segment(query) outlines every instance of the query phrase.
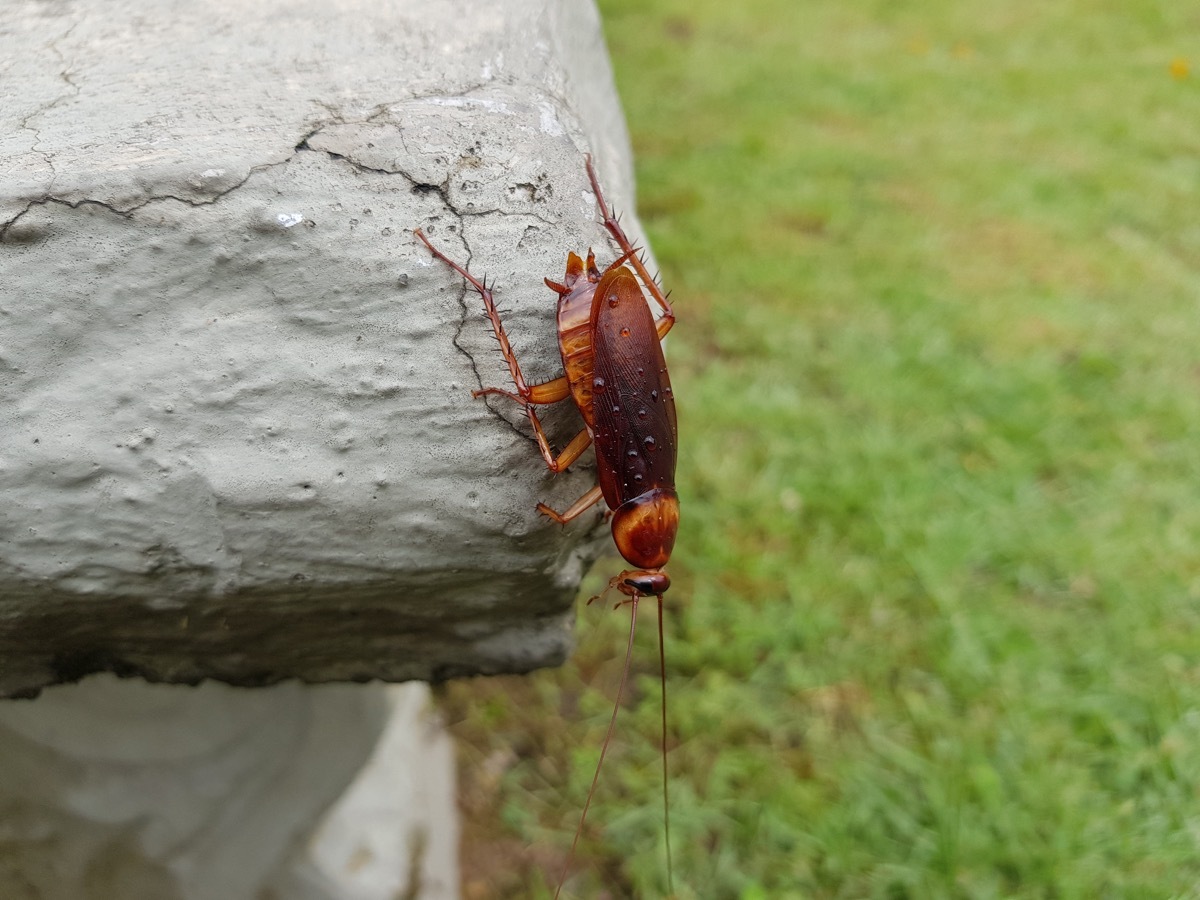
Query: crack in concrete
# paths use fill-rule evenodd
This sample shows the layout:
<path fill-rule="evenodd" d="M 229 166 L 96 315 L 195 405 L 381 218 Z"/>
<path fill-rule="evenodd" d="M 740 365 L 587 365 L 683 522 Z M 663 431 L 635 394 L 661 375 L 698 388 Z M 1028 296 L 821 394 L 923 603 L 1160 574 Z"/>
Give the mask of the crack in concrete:
<path fill-rule="evenodd" d="M 157 194 L 148 196 L 140 202 L 128 207 L 120 207 L 104 201 L 91 198 L 71 200 L 55 196 L 51 193 L 28 201 L 22 209 L 6 221 L 0 222 L 0 244 L 4 243 L 11 228 L 34 207 L 57 204 L 73 209 L 86 205 L 96 205 L 125 218 L 154 202 L 173 200 L 195 207 L 210 205 L 242 187 L 257 172 L 290 163 L 301 150 L 311 149 L 306 145 L 309 140 L 331 125 L 361 124 L 347 121 L 326 104 L 319 103 L 332 117 L 319 122 L 293 146 L 292 152 L 284 159 L 251 166 L 244 177 L 231 186 L 204 199 L 192 199 L 172 194 Z M 20 126 L 35 133 L 35 141 L 31 149 L 41 155 L 51 169 L 53 176 L 51 184 L 56 177 L 51 154 L 36 149 L 41 140 L 40 131 L 27 123 L 80 92 L 80 86 L 73 80 L 69 69 L 64 69 L 58 76 L 73 88 L 73 92 L 56 98 L 44 107 L 26 116 Z M 67 38 L 78 23 L 74 23 L 69 30 L 49 45 L 65 67 L 68 61 L 58 48 L 57 43 Z M 369 122 L 385 113 L 393 106 L 405 100 L 376 105 L 375 110 L 364 122 Z M 414 97 L 407 100 L 426 98 Z"/>
<path fill-rule="evenodd" d="M 477 291 L 464 280 L 459 299 L 461 314 L 452 342 L 455 347 L 468 361 L 474 374 L 476 382 L 482 390 L 485 387 L 477 360 L 463 345 L 461 340 L 471 314 L 471 305 L 468 301 L 468 295 L 478 295 Z M 493 405 L 491 396 L 484 396 L 484 403 L 494 416 L 504 423 L 513 434 L 537 448 L 538 444 L 535 436 L 522 430 L 511 420 Z M 468 271 L 473 256 L 463 223 L 463 215 L 447 202 L 447 209 L 459 219 L 459 234 L 467 253 L 467 258 L 463 265 Z M 496 282 L 488 284 L 485 275 L 481 280 L 494 297 Z M 488 327 L 491 331 L 490 318 L 487 313 L 476 308 L 476 312 L 488 321 Z M 523 407 L 524 416 L 528 421 L 529 407 Z M 494 349 L 503 355 L 497 338 L 497 345 Z"/>
<path fill-rule="evenodd" d="M 404 170 L 369 166 L 349 156 L 332 151 L 314 149 L 307 143 L 329 125 L 371 124 L 391 113 L 394 107 L 402 104 L 438 98 L 468 97 L 487 88 L 487 84 L 480 83 L 449 95 L 443 90 L 421 95 L 412 95 L 401 100 L 376 104 L 373 112 L 360 121 L 350 122 L 329 106 L 322 104 L 332 118 L 310 132 L 296 146 L 297 151 L 325 152 L 330 158 L 341 161 L 361 171 L 385 175 L 399 175 L 409 183 L 415 193 L 433 192 L 438 195 L 447 212 L 457 219 L 457 231 L 467 253 L 463 266 L 468 271 L 474 255 L 465 231 L 465 217 L 507 213 L 497 207 L 491 209 L 463 211 L 449 197 L 450 172 L 440 184 L 419 181 Z M 475 291 L 464 281 L 459 298 L 461 314 L 452 341 L 453 346 L 469 363 L 479 388 L 485 388 L 477 360 L 463 344 L 462 337 L 470 317 L 471 305 L 466 298 Z M 483 400 L 495 417 L 502 421 L 515 435 L 536 447 L 538 442 L 532 433 L 526 433 L 494 406 L 488 397 Z M 396 123 L 401 143 L 412 156 L 402 125 Z M 557 223 L 537 213 L 528 213 L 551 228 Z M 494 282 L 488 289 L 494 289 Z"/>
<path fill-rule="evenodd" d="M 89 198 L 74 200 L 49 195 L 31 200 L 15 215 L 0 225 L 0 244 L 5 243 L 11 229 L 35 207 L 56 204 L 75 209 L 88 205 L 98 206 L 124 218 L 130 218 L 135 213 L 153 203 L 173 200 L 194 207 L 211 205 L 242 187 L 258 172 L 288 164 L 301 152 L 319 152 L 361 171 L 404 178 L 416 193 L 436 192 L 448 213 L 457 219 L 457 230 L 467 254 L 464 268 L 469 268 L 473 254 L 463 226 L 466 217 L 506 213 L 500 208 L 464 211 L 458 209 L 449 196 L 450 173 L 440 185 L 419 181 L 404 170 L 369 166 L 343 154 L 311 147 L 309 141 L 332 125 L 368 124 L 389 113 L 396 104 L 446 96 L 443 91 L 423 96 L 408 97 L 404 100 L 378 104 L 370 115 L 359 121 L 348 121 L 328 104 L 321 104 L 331 117 L 319 122 L 294 145 L 291 153 L 284 159 L 251 166 L 245 176 L 229 187 L 203 199 L 194 199 L 171 194 L 152 195 L 129 207 L 120 207 L 106 201 Z M 461 313 L 452 342 L 456 349 L 469 362 L 480 389 L 484 386 L 478 363 L 461 341 L 470 312 L 467 296 L 474 290 L 465 283 L 459 297 Z M 35 151 L 40 153 L 54 172 L 49 154 L 36 149 L 41 134 L 27 122 L 78 93 L 79 88 L 65 69 L 60 75 L 74 91 L 57 98 L 37 113 L 31 113 L 21 125 L 36 135 Z M 495 416 L 506 424 L 514 434 L 536 446 L 537 442 L 532 433 L 526 433 L 485 399 L 485 403 Z M 533 211 L 525 214 L 552 227 L 557 223 Z M 452 96 L 467 96 L 485 86 L 477 85 Z M 66 63 L 65 57 L 54 47 L 62 62 Z"/>
<path fill-rule="evenodd" d="M 152 195 L 129 207 L 120 207 L 106 201 L 90 198 L 71 200 L 51 195 L 34 199 L 27 202 L 24 208 L 8 220 L 0 224 L 0 244 L 5 243 L 10 229 L 35 207 L 55 204 L 74 209 L 87 205 L 98 206 L 124 218 L 130 218 L 136 212 L 153 203 L 172 200 L 195 207 L 211 205 L 245 185 L 257 172 L 289 163 L 294 157 L 294 153 L 283 160 L 255 165 L 248 170 L 246 175 L 236 183 L 206 199 L 194 199 L 171 194 L 160 194 Z"/>
<path fill-rule="evenodd" d="M 191 199 L 173 194 L 154 194 L 131 206 L 122 208 L 102 200 L 84 198 L 73 201 L 47 194 L 29 201 L 18 213 L 0 224 L 0 243 L 4 242 L 11 227 L 34 207 L 55 203 L 76 209 L 84 205 L 97 205 L 125 217 L 157 201 L 175 200 L 193 206 L 210 205 L 245 185 L 256 172 L 292 162 L 298 152 L 312 149 L 307 142 L 331 125 L 370 124 L 391 112 L 395 106 L 432 99 L 468 97 L 486 88 L 485 83 L 477 83 L 449 95 L 443 90 L 407 96 L 400 100 L 387 101 L 376 104 L 372 113 L 362 119 L 348 120 L 332 106 L 320 101 L 315 101 L 330 114 L 329 118 L 320 121 L 293 146 L 293 151 L 286 159 L 254 165 L 240 181 L 206 199 Z M 321 150 L 358 168 L 383 174 L 397 174 L 405 177 L 416 190 L 436 190 L 448 211 L 460 219 L 469 215 L 483 215 L 502 211 L 498 209 L 463 212 L 454 207 L 448 196 L 449 176 L 440 186 L 419 182 L 403 171 L 373 168 L 331 151 Z M 44 107 L 26 116 L 19 126 L 34 133 L 35 141 L 31 149 L 43 157 L 53 174 L 52 183 L 56 177 L 51 154 L 37 149 L 41 141 L 40 131 L 27 123 L 80 92 L 81 88 L 73 79 L 68 67 L 59 73 L 59 77 L 72 88 L 72 92 L 56 98 Z M 56 45 L 67 38 L 78 23 L 74 23 L 67 31 L 49 45 L 65 67 L 69 62 Z M 550 226 L 557 224 L 536 213 L 529 214 Z"/>
<path fill-rule="evenodd" d="M 34 138 L 29 150 L 41 156 L 51 173 L 51 187 L 57 177 L 52 154 L 40 148 L 42 137 L 39 129 L 30 124 L 32 120 L 45 114 L 67 100 L 78 96 L 81 90 L 79 85 L 73 80 L 68 60 L 59 47 L 59 42 L 67 40 L 80 22 L 75 20 L 62 35 L 48 42 L 47 48 L 54 53 L 63 69 L 57 75 L 70 89 L 43 106 L 22 118 L 19 127 L 32 133 Z"/>
<path fill-rule="evenodd" d="M 419 181 L 401 168 L 384 168 L 366 165 L 347 155 L 328 150 L 314 149 L 306 143 L 322 129 L 318 129 L 308 135 L 297 147 L 297 151 L 319 152 L 361 171 L 391 176 L 397 175 L 405 179 L 416 193 L 436 193 L 448 213 L 457 219 L 457 231 L 466 251 L 466 259 L 462 266 L 468 270 L 474 255 L 465 232 L 464 218 L 493 214 L 507 215 L 501 209 L 462 211 L 452 201 L 449 195 L 450 174 L 439 184 Z M 464 281 L 459 303 L 462 312 L 452 342 L 458 352 L 464 356 L 472 368 L 476 382 L 481 389 L 485 387 L 477 360 L 461 342 L 471 309 L 467 296 L 477 292 Z M 494 407 L 490 399 L 485 399 L 485 403 L 495 416 L 506 424 L 513 433 L 537 447 L 537 441 L 532 433 L 527 434 L 506 416 Z M 529 214 L 548 225 L 556 224 L 539 215 Z M 487 286 L 489 290 L 494 290 L 494 283 Z"/>
<path fill-rule="evenodd" d="M 175 201 L 194 207 L 212 205 L 247 184 L 255 174 L 273 168 L 290 164 L 300 152 L 308 150 L 307 141 L 332 123 L 323 123 L 304 136 L 293 148 L 286 158 L 251 166 L 243 177 L 233 184 L 205 198 L 191 198 L 168 193 L 151 195 L 129 207 L 120 207 L 106 201 L 90 198 L 71 200 L 50 195 L 29 200 L 22 209 L 8 220 L 0 223 L 0 244 L 5 243 L 8 232 L 18 221 L 35 207 L 51 204 L 58 204 L 73 209 L 86 205 L 98 206 L 124 218 L 129 218 L 136 212 L 156 202 Z"/>
<path fill-rule="evenodd" d="M 462 343 L 462 337 L 471 314 L 472 307 L 467 298 L 478 293 L 464 279 L 459 297 L 460 315 L 452 342 L 457 351 L 465 357 L 472 369 L 476 382 L 481 390 L 485 387 L 478 362 Z M 465 231 L 464 216 L 449 200 L 444 189 L 448 182 L 448 177 L 439 193 L 448 212 L 458 219 L 458 233 L 466 252 L 463 268 L 469 270 L 474 255 Z M 512 421 L 494 406 L 490 398 L 485 396 L 484 403 L 494 416 L 505 424 L 513 434 L 537 447 L 536 437 L 532 433 L 526 434 Z M 494 292 L 495 282 L 487 285 L 486 274 L 482 279 L 488 290 Z M 490 320 L 485 311 L 476 310 L 489 324 L 490 331 Z M 405 174 L 414 185 L 414 189 L 419 185 Z"/>

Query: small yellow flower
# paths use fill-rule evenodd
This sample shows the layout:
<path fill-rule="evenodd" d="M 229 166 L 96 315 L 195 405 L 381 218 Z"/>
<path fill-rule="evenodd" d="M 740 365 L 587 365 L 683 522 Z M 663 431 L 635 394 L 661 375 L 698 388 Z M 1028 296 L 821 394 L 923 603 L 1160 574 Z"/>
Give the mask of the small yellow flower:
<path fill-rule="evenodd" d="M 1169 65 L 1169 71 L 1172 77 L 1177 80 L 1182 80 L 1188 77 L 1190 73 L 1190 65 L 1187 59 L 1180 57 L 1173 58 Z"/>

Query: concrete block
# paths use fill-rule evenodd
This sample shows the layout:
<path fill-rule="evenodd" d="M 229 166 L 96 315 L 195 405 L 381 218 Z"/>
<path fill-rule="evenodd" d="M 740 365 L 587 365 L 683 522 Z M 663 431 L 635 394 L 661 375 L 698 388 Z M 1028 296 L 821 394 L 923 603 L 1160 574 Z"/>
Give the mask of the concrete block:
<path fill-rule="evenodd" d="M 584 569 L 609 540 L 599 512 L 565 530 L 537 517 L 536 500 L 563 507 L 595 483 L 589 456 L 570 474 L 549 478 L 520 409 L 502 399 L 472 400 L 470 389 L 509 382 L 476 298 L 411 237 L 418 225 L 448 253 L 491 277 L 528 377 L 536 381 L 558 375 L 553 296 L 541 278 L 560 278 L 568 249 L 613 256 L 583 170 L 583 153 L 593 152 L 611 200 L 628 213 L 633 205 L 628 144 L 594 8 L 588 0 L 345 2 L 270 0 L 258 3 L 59 0 L 10 4 L 0 31 L 0 528 L 0 696 L 32 696 L 42 687 L 103 671 L 167 682 L 267 685 L 289 677 L 310 681 L 438 679 L 474 673 L 518 672 L 561 662 L 569 648 L 570 603 Z M 579 426 L 572 409 L 548 416 L 553 437 L 565 441 Z"/>

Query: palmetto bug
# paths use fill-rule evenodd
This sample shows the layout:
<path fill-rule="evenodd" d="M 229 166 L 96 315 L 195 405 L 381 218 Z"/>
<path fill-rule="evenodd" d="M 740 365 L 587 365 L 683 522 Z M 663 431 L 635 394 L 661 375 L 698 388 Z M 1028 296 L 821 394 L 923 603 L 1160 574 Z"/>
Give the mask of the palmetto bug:
<path fill-rule="evenodd" d="M 537 511 L 565 526 L 603 498 L 611 513 L 611 531 L 618 550 L 631 567 L 611 579 L 605 591 L 616 589 L 632 607 L 629 642 L 617 698 L 589 793 L 555 896 L 560 893 L 596 787 L 628 676 L 640 599 L 653 595 L 658 601 L 660 667 L 663 686 L 662 722 L 663 734 L 664 814 L 667 818 L 665 658 L 662 629 L 662 600 L 671 582 L 664 568 L 671 555 L 679 522 L 679 504 L 674 484 L 678 420 L 661 341 L 675 323 L 672 307 L 607 205 L 589 155 L 585 167 L 605 226 L 622 254 L 601 273 L 590 250 L 585 261 L 570 251 L 563 282 L 544 281 L 558 296 L 556 330 L 565 374 L 549 381 L 529 386 L 524 377 L 487 285 L 438 250 L 418 228 L 415 233 L 433 255 L 461 275 L 481 297 L 516 390 L 489 387 L 472 392 L 475 397 L 498 393 L 524 406 L 547 468 L 556 473 L 564 470 L 594 443 L 599 482 L 561 514 L 540 502 Z M 553 452 L 534 408 L 570 397 L 583 418 L 584 427 L 558 455 Z M 670 883 L 669 819 L 667 825 L 668 879 Z M 650 301 L 659 308 L 656 319 Z"/>

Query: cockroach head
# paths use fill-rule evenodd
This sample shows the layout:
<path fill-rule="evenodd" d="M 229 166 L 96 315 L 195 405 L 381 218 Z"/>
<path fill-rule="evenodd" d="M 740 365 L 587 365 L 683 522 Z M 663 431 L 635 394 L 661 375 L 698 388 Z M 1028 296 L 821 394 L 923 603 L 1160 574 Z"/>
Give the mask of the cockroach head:
<path fill-rule="evenodd" d="M 667 591 L 670 586 L 670 579 L 666 572 L 660 571 L 633 571 L 625 573 L 620 589 L 624 593 L 630 593 L 626 588 L 631 589 L 641 596 L 661 595 Z"/>

